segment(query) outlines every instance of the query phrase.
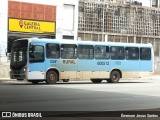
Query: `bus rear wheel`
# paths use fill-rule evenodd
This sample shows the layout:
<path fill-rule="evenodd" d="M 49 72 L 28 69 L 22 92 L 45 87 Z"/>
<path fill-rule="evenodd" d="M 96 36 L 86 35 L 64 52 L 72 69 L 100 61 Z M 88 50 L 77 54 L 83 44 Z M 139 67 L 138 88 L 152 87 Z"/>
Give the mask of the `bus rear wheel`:
<path fill-rule="evenodd" d="M 49 84 L 55 84 L 58 80 L 58 76 L 57 72 L 53 71 L 49 71 L 47 74 L 46 79 L 46 83 Z"/>
<path fill-rule="evenodd" d="M 92 83 L 101 83 L 103 81 L 100 79 L 91 79 Z"/>
<path fill-rule="evenodd" d="M 110 77 L 111 78 L 106 81 L 109 83 L 118 83 L 119 81 L 121 76 L 119 72 L 117 71 L 112 71 Z"/>

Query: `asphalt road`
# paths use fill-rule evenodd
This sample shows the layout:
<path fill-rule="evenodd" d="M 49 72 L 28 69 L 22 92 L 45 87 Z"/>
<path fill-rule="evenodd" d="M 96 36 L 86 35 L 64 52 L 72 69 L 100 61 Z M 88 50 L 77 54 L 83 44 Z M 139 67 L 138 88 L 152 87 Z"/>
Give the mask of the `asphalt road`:
<path fill-rule="evenodd" d="M 143 110 L 147 109 L 152 110 L 160 110 L 160 79 L 159 78 L 155 79 L 143 79 L 133 80 L 135 79 L 120 81 L 120 83 L 114 84 L 110 84 L 105 81 L 99 84 L 94 84 L 89 81 L 76 81 L 78 82 L 71 81 L 67 83 L 60 82 L 54 85 L 47 85 L 43 83 L 37 85 L 33 85 L 27 82 L 22 82 L 10 81 L 0 82 L 0 111 L 113 111 L 136 110 Z"/>

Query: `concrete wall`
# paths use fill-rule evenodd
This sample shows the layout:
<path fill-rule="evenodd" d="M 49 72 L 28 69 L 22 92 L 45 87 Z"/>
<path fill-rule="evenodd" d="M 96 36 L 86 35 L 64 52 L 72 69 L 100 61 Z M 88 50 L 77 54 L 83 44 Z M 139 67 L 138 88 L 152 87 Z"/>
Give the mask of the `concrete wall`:
<path fill-rule="evenodd" d="M 160 75 L 160 57 L 155 57 L 155 74 L 156 74 Z"/>
<path fill-rule="evenodd" d="M 9 62 L 8 62 L 6 57 L 0 57 L 0 78 L 9 78 L 9 74 L 10 70 Z"/>

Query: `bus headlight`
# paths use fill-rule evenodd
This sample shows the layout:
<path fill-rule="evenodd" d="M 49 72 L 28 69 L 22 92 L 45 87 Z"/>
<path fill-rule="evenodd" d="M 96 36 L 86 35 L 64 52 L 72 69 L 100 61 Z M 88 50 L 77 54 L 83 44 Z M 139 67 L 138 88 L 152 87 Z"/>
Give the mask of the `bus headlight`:
<path fill-rule="evenodd" d="M 23 72 L 26 72 L 27 70 L 27 68 L 25 68 L 24 67 Z"/>

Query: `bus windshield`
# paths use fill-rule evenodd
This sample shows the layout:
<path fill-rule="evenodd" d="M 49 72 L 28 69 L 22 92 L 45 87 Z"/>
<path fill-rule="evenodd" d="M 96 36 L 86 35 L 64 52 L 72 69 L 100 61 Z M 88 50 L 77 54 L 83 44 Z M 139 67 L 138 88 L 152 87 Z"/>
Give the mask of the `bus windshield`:
<path fill-rule="evenodd" d="M 13 43 L 11 51 L 11 68 L 14 69 L 20 69 L 26 65 L 27 61 L 27 52 L 28 44 L 28 40 L 20 40 L 13 42 Z"/>

